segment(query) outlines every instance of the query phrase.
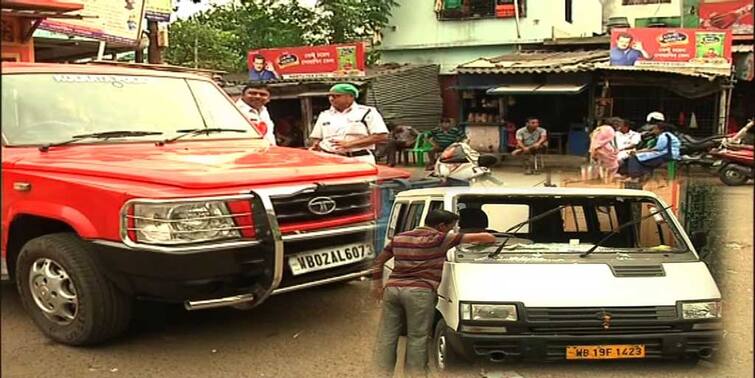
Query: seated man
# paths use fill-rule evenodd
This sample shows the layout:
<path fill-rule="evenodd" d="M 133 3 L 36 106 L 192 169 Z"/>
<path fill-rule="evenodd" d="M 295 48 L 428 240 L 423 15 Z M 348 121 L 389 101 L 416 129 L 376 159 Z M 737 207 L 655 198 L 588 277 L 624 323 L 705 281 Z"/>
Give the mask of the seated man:
<path fill-rule="evenodd" d="M 615 127 L 616 131 L 615 136 L 615 140 L 618 153 L 617 157 L 619 161 L 624 160 L 629 157 L 631 151 L 637 148 L 642 141 L 642 134 L 631 129 L 627 121 L 619 118 L 614 118 L 610 124 Z"/>
<path fill-rule="evenodd" d="M 657 123 L 651 132 L 656 136 L 656 143 L 652 148 L 642 149 L 632 152 L 630 157 L 622 162 L 619 168 L 619 173 L 627 176 L 631 178 L 638 178 L 647 174 L 651 173 L 654 169 L 659 167 L 669 160 L 680 160 L 680 151 L 681 141 L 670 131 L 672 126 L 665 123 Z"/>
<path fill-rule="evenodd" d="M 416 130 L 410 126 L 406 125 L 394 125 L 390 122 L 388 126 L 391 130 L 390 137 L 377 155 L 385 157 L 389 166 L 391 167 L 395 166 L 397 154 L 401 153 L 404 149 L 408 149 L 414 147 L 418 134 Z"/>
<path fill-rule="evenodd" d="M 429 142 L 433 145 L 433 149 L 430 153 L 430 158 L 427 164 L 427 169 L 432 169 L 435 163 L 438 153 L 442 152 L 449 146 L 454 143 L 459 142 L 465 139 L 466 135 L 463 130 L 455 126 L 453 120 L 448 118 L 445 118 L 441 120 L 440 126 L 432 130 L 430 134 Z"/>
<path fill-rule="evenodd" d="M 539 119 L 536 117 L 529 117 L 525 126 L 517 130 L 516 135 L 516 148 L 511 154 L 517 156 L 522 154 L 526 154 L 527 158 L 523 160 L 525 168 L 525 174 L 529 174 L 536 173 L 534 167 L 534 161 L 533 157 L 538 154 L 543 153 L 547 150 L 548 143 L 547 138 L 547 132 L 544 128 L 540 127 Z"/>

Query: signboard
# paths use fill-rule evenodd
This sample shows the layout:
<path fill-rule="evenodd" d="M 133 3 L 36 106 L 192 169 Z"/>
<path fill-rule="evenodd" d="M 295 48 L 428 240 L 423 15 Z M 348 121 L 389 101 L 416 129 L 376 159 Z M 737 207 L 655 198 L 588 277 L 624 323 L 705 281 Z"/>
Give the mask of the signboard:
<path fill-rule="evenodd" d="M 632 29 L 613 29 L 611 37 L 610 64 L 614 66 L 665 66 L 729 69 L 732 63 L 731 40 L 731 30 L 716 30 L 669 28 L 634 28 Z"/>
<path fill-rule="evenodd" d="M 699 9 L 700 26 L 707 29 L 731 29 L 732 33 L 736 35 L 753 35 L 753 4 L 752 0 L 700 0 Z"/>
<path fill-rule="evenodd" d="M 144 9 L 144 0 L 81 0 L 80 3 L 84 5 L 81 14 L 85 16 L 95 16 L 82 19 L 45 19 L 39 27 L 41 29 L 76 36 L 86 37 L 120 45 L 134 45 L 138 44 L 141 32 Z"/>
<path fill-rule="evenodd" d="M 254 50 L 248 52 L 248 64 L 250 80 L 269 80 L 293 78 L 318 77 L 365 76 L 365 52 L 364 43 L 353 43 L 351 44 L 308 46 Z"/>
<path fill-rule="evenodd" d="M 172 0 L 145 0 L 145 19 L 163 22 L 169 22 L 173 9 Z"/>

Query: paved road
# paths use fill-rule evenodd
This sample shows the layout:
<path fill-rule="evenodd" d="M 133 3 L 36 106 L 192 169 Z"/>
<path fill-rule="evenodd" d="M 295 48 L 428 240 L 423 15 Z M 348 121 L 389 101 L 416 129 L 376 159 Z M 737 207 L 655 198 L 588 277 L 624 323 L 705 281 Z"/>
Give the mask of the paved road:
<path fill-rule="evenodd" d="M 2 345 L 2 377 L 34 377 L 54 374 L 60 377 L 127 377 L 132 376 L 191 377 L 369 377 L 374 375 L 369 368 L 370 354 L 378 320 L 378 308 L 367 296 L 368 283 L 356 281 L 343 284 L 273 297 L 259 308 L 247 312 L 225 309 L 188 313 L 176 308 L 154 312 L 151 322 L 143 321 L 122 338 L 95 348 L 72 348 L 50 342 L 39 333 L 22 310 L 13 284 L 2 284 L 2 326 L 0 330 Z M 621 362 L 580 364 L 515 364 L 507 365 L 480 363 L 452 376 L 473 377 L 567 377 L 584 376 L 607 377 L 747 377 L 753 374 L 752 221 L 753 187 L 724 188 L 726 199 L 722 213 L 728 216 L 729 224 L 721 224 L 711 231 L 725 233 L 727 245 L 717 252 L 711 264 L 723 292 L 727 334 L 722 355 L 715 364 L 703 364 L 691 367 L 676 363 Z M 543 178 L 515 177 L 507 174 L 510 183 L 533 184 Z"/>

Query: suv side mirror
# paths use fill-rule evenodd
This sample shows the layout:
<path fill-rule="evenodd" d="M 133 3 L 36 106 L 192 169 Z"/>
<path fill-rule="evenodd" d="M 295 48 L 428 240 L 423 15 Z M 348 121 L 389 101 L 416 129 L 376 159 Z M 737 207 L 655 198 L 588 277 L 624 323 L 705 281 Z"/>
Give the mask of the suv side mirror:
<path fill-rule="evenodd" d="M 700 254 L 707 243 L 707 232 L 703 231 L 694 231 L 691 236 L 692 245 L 697 251 Z"/>

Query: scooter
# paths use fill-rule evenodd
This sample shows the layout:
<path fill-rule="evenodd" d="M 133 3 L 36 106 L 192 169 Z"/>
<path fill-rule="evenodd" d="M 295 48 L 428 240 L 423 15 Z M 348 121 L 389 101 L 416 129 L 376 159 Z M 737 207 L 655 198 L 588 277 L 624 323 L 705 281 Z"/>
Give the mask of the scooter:
<path fill-rule="evenodd" d="M 474 183 L 488 181 L 496 185 L 502 185 L 502 182 L 494 177 L 490 168 L 498 162 L 498 158 L 492 155 L 481 155 L 476 151 L 470 147 L 466 140 L 452 144 L 445 149 L 435 163 L 434 168 L 430 176 L 440 178 L 446 186 L 468 186 Z"/>
<path fill-rule="evenodd" d="M 711 155 L 718 160 L 712 166 L 717 169 L 720 180 L 725 184 L 731 186 L 745 185 L 748 180 L 755 178 L 753 175 L 753 146 L 741 143 L 742 138 L 753 126 L 753 122 L 751 119 L 747 125 L 740 130 L 734 137 L 724 139 L 720 148 L 711 151 Z"/>

